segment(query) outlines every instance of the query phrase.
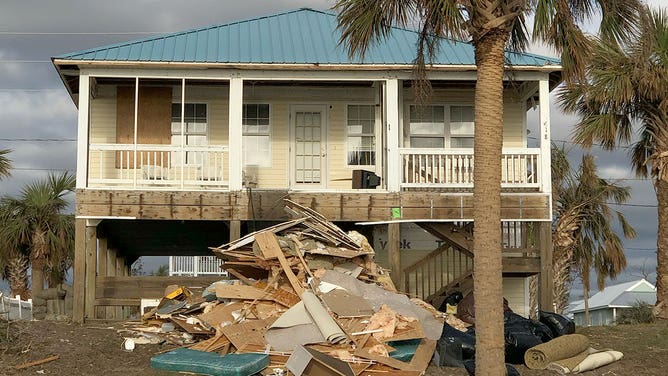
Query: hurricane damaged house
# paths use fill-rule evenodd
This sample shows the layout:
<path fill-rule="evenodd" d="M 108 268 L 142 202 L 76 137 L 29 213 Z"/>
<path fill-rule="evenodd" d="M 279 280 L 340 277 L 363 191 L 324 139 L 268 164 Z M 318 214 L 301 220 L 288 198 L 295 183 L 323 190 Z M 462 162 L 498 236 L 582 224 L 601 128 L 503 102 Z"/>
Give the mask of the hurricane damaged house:
<path fill-rule="evenodd" d="M 395 27 L 387 39 L 370 48 L 364 59 L 350 58 L 339 39 L 335 14 L 309 9 L 300 9 L 279 14 L 64 54 L 52 60 L 79 111 L 78 128 L 74 320 L 121 317 L 118 307 L 138 305 L 141 297 L 159 298 L 167 277 L 129 277 L 128 268 L 138 257 L 156 255 L 187 257 L 211 254 L 208 248 L 287 219 L 281 199 L 286 198 L 313 209 L 345 229 L 354 229 L 368 236 L 380 264 L 389 270 L 399 290 L 432 301 L 452 290 L 471 290 L 474 253 L 472 248 L 474 97 L 476 78 L 473 47 L 468 43 L 443 40 L 428 73 L 434 91 L 427 106 L 418 107 L 411 86 L 417 33 Z M 507 53 L 504 105 L 503 156 L 501 162 L 504 293 L 514 311 L 528 314 L 528 276 L 540 275 L 540 301 L 550 305 L 551 214 L 550 180 L 550 90 L 561 81 L 559 60 L 528 54 Z M 528 130 L 533 127 L 532 136 L 539 147 L 529 147 Z M 536 107 L 537 120 L 526 114 Z"/>

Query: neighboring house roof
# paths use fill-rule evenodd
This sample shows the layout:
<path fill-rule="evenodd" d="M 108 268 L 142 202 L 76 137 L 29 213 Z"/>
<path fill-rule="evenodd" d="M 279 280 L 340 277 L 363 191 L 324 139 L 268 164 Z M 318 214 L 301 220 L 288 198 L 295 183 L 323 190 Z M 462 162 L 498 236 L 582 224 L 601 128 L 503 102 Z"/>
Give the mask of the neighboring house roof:
<path fill-rule="evenodd" d="M 63 60 L 114 62 L 170 62 L 216 64 L 307 64 L 338 65 L 412 65 L 415 58 L 418 34 L 414 31 L 393 27 L 389 36 L 367 50 L 364 60 L 357 57 L 350 59 L 344 46 L 339 44 L 340 32 L 337 28 L 336 14 L 307 8 L 303 8 L 273 15 L 127 42 L 69 53 L 54 57 Z M 475 66 L 474 49 L 470 43 L 443 39 L 433 61 L 433 65 L 458 65 Z M 509 65 L 536 67 L 550 66 L 559 68 L 559 59 L 526 53 L 516 53 L 506 52 L 506 59 Z"/>
<path fill-rule="evenodd" d="M 643 279 L 610 286 L 609 286 L 595 294 L 589 299 L 589 310 L 594 310 L 603 308 L 624 307 L 631 307 L 639 301 L 654 304 L 656 301 L 656 290 L 655 286 Z M 584 312 L 584 301 L 579 301 L 579 303 L 569 310 L 572 313 Z"/>

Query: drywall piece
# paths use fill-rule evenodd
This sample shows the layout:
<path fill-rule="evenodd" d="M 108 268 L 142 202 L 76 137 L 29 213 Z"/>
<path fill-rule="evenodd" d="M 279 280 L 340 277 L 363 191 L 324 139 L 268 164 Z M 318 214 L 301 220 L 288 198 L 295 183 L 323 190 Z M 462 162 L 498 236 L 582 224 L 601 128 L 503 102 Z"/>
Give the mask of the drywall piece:
<path fill-rule="evenodd" d="M 354 263 L 350 262 L 345 263 L 334 266 L 334 270 L 345 274 L 350 275 L 356 278 L 359 276 L 364 269 L 360 266 Z"/>
<path fill-rule="evenodd" d="M 215 286 L 216 292 L 216 296 L 219 298 L 233 299 L 250 300 L 272 300 L 272 297 L 268 293 L 261 290 L 253 286 L 241 285 L 224 285 L 220 284 L 220 285 Z"/>
<path fill-rule="evenodd" d="M 247 320 L 241 323 L 233 325 L 229 325 L 221 328 L 221 330 L 227 338 L 236 348 L 240 348 L 247 344 L 251 344 L 261 346 L 266 346 L 267 343 L 263 335 L 268 327 L 273 323 L 274 319 L 272 318 L 265 320 Z"/>
<path fill-rule="evenodd" d="M 313 349 L 307 348 L 300 345 L 295 350 L 286 363 L 286 367 L 296 376 L 356 376 L 352 369 L 347 363 L 343 361 Z"/>
<path fill-rule="evenodd" d="M 331 270 L 327 270 L 320 279 L 322 281 L 334 284 L 343 288 L 352 294 L 364 298 L 372 307 L 374 311 L 378 311 L 384 303 L 390 308 L 396 312 L 407 317 L 414 317 L 422 324 L 422 328 L 427 338 L 434 340 L 439 339 L 443 328 L 443 323 L 436 319 L 432 313 L 410 301 L 407 296 L 400 294 L 388 291 L 374 284 L 368 284 L 348 275 Z"/>
<path fill-rule="evenodd" d="M 374 314 L 374 311 L 366 300 L 358 296 L 352 294 L 342 289 L 334 289 L 322 295 L 322 299 L 329 309 L 339 317 L 351 317 L 370 316 Z"/>
<path fill-rule="evenodd" d="M 231 312 L 238 311 L 243 309 L 243 303 L 238 302 L 234 302 L 227 305 L 219 304 L 215 306 L 212 310 L 206 313 L 199 315 L 198 318 L 202 321 L 213 327 L 218 327 L 221 323 L 226 322 L 233 323 L 235 319 Z"/>

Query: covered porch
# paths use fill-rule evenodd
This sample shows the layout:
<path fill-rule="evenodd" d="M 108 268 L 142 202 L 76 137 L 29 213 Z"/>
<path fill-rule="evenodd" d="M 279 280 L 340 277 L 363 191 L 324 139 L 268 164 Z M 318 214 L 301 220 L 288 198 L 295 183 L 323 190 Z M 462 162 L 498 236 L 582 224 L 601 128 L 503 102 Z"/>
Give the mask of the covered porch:
<path fill-rule="evenodd" d="M 408 79 L 387 78 L 384 72 L 272 72 L 238 71 L 215 75 L 210 71 L 138 72 L 133 78 L 128 70 L 91 70 L 80 76 L 79 90 L 79 105 L 89 111 L 80 111 L 78 181 L 79 188 L 186 191 L 197 190 L 236 191 L 247 188 L 314 191 L 368 189 L 392 192 L 416 189 L 470 191 L 473 187 L 474 156 L 473 149 L 473 90 L 476 73 L 433 72 L 434 95 L 429 105 L 416 105 Z M 549 193 L 549 106 L 540 106 L 538 147 L 528 147 L 526 110 L 533 103 L 548 103 L 550 85 L 549 74 L 534 72 L 511 72 L 505 94 L 503 158 L 500 164 L 503 190 Z M 378 177 L 378 185 L 361 185 L 353 180 L 354 173 L 361 170 Z"/>

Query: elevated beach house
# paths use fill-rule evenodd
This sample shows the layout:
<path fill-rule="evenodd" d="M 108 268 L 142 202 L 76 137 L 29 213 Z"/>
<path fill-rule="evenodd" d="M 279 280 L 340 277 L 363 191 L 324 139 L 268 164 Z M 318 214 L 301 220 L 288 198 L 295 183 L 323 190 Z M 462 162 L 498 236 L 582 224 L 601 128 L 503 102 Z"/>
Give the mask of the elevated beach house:
<path fill-rule="evenodd" d="M 399 290 L 433 301 L 452 290 L 470 290 L 473 259 L 472 232 L 474 89 L 476 78 L 473 49 L 469 43 L 444 40 L 428 72 L 434 91 L 427 106 L 417 106 L 411 87 L 417 33 L 395 27 L 387 39 L 369 50 L 364 60 L 349 57 L 339 40 L 335 14 L 309 9 L 303 9 L 54 56 L 53 62 L 79 111 L 76 197 L 75 320 L 113 317 L 118 307 L 139 305 L 139 297 L 160 297 L 167 277 L 128 277 L 128 266 L 139 257 L 150 255 L 179 256 L 210 255 L 208 246 L 217 246 L 252 231 L 287 219 L 281 200 L 286 198 L 316 210 L 345 229 L 355 229 L 367 235 L 375 246 L 377 257 L 391 273 Z M 528 313 L 528 277 L 540 273 L 541 301 L 549 306 L 551 245 L 550 150 L 549 92 L 561 81 L 560 62 L 550 57 L 508 52 L 505 82 L 502 172 L 502 214 L 505 292 L 514 311 Z M 175 283 L 183 283 L 183 277 L 171 277 Z M 533 107 L 537 116 L 526 116 Z"/>

